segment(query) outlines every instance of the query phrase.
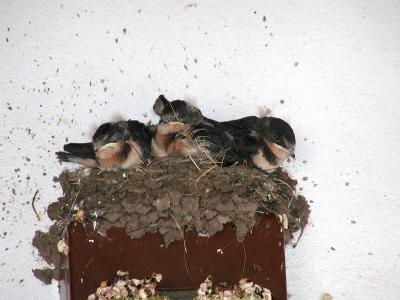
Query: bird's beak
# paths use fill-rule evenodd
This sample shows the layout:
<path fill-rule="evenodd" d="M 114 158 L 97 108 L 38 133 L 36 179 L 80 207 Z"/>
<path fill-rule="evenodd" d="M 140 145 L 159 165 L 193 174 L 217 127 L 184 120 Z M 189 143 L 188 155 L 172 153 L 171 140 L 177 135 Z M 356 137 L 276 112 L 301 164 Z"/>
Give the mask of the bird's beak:
<path fill-rule="evenodd" d="M 289 151 L 289 156 L 294 159 L 295 159 L 294 147 L 291 147 Z"/>
<path fill-rule="evenodd" d="M 295 145 L 294 145 L 290 143 L 284 138 L 283 139 L 288 153 L 291 158 L 295 159 L 295 155 L 294 151 Z"/>

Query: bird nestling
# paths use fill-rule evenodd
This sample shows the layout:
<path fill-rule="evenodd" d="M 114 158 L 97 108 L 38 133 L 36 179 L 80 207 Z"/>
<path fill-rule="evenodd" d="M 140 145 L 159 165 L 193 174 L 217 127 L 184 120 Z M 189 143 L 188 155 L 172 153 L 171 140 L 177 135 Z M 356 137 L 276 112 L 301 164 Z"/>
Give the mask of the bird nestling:
<path fill-rule="evenodd" d="M 154 111 L 160 116 L 160 123 L 166 123 L 170 122 L 178 117 L 181 121 L 187 124 L 192 124 L 194 128 L 200 129 L 204 129 L 209 140 L 212 145 L 218 145 L 220 149 L 224 144 L 229 146 L 228 160 L 247 163 L 268 172 L 272 172 L 283 164 L 283 161 L 290 157 L 294 158 L 294 151 L 296 142 L 294 132 L 288 123 L 281 119 L 273 117 L 261 117 L 251 116 L 235 120 L 220 122 L 208 118 L 202 115 L 201 110 L 186 102 L 181 100 L 169 101 L 162 94 L 156 101 L 153 107 Z"/>
<path fill-rule="evenodd" d="M 138 121 L 130 120 L 127 121 L 109 122 L 101 125 L 96 131 L 92 138 L 92 142 L 84 143 L 70 143 L 64 145 L 64 152 L 56 152 L 57 157 L 61 161 L 77 163 L 87 167 L 98 168 L 107 170 L 128 169 L 143 165 L 147 165 L 153 158 L 162 158 L 169 155 L 185 156 L 196 151 L 190 144 L 188 139 L 184 139 L 182 134 L 188 130 L 188 126 L 182 123 L 177 122 L 165 124 L 161 124 L 157 126 L 151 125 L 146 125 Z"/>
<path fill-rule="evenodd" d="M 290 157 L 295 158 L 294 150 L 296 142 L 295 135 L 290 125 L 282 119 L 273 117 L 262 117 L 251 116 L 243 118 L 219 123 L 220 125 L 230 133 L 234 138 L 235 142 L 240 149 L 240 152 L 245 154 L 249 159 L 249 163 L 267 172 L 272 172 L 282 165 L 284 161 Z"/>
<path fill-rule="evenodd" d="M 246 125 L 246 131 L 250 130 L 250 136 L 245 139 L 246 143 L 254 137 L 254 141 L 247 150 L 242 148 L 251 158 L 252 163 L 257 167 L 268 172 L 272 172 L 282 165 L 284 161 L 290 157 L 295 158 L 294 150 L 296 142 L 294 133 L 289 124 L 280 118 L 270 117 L 265 117 L 259 118 L 255 117 L 254 123 L 250 125 Z M 237 121 L 235 131 L 241 131 L 240 126 Z M 236 135 L 233 136 L 240 138 L 240 134 Z M 248 120 L 244 122 L 246 124 Z"/>
<path fill-rule="evenodd" d="M 204 117 L 200 109 L 185 101 L 179 100 L 170 101 L 166 99 L 164 95 L 160 95 L 156 100 L 153 107 L 154 112 L 160 116 L 160 124 L 172 124 L 180 122 L 185 124 L 185 138 L 182 139 L 182 134 L 180 134 L 178 140 L 181 140 L 179 150 L 174 152 L 181 154 L 190 154 L 207 153 L 208 157 L 224 165 L 231 165 L 244 160 L 238 154 L 236 146 L 233 141 L 233 137 L 216 121 Z M 188 142 L 190 140 L 193 142 Z"/>
<path fill-rule="evenodd" d="M 62 161 L 77 163 L 89 167 L 96 167 L 107 170 L 122 169 L 127 169 L 147 163 L 153 158 L 151 151 L 151 144 L 154 131 L 151 127 L 137 121 L 131 120 L 126 121 L 110 122 L 102 124 L 96 131 L 92 138 L 92 142 L 84 143 L 71 143 L 64 145 L 64 152 L 57 152 L 56 154 L 59 160 Z"/>
<path fill-rule="evenodd" d="M 196 107 L 183 100 L 175 100 L 171 102 L 166 99 L 164 95 L 160 95 L 156 100 L 153 106 L 153 110 L 160 118 L 160 123 L 180 122 L 186 124 L 194 124 L 205 120 L 200 110 Z"/>
<path fill-rule="evenodd" d="M 233 137 L 232 143 L 237 146 L 238 157 L 240 157 L 251 166 L 253 165 L 264 171 L 271 172 L 282 166 L 283 162 L 290 157 L 295 158 L 294 150 L 296 142 L 294 133 L 290 125 L 282 119 L 273 117 L 264 117 L 260 118 L 255 116 L 250 116 L 244 118 L 222 122 L 217 122 L 211 119 L 206 118 L 206 122 L 213 124 L 217 124 Z"/>
<path fill-rule="evenodd" d="M 235 147 L 232 143 L 232 137 L 226 132 L 220 128 L 201 122 L 194 124 L 186 124 L 178 122 L 173 122 L 169 123 L 156 125 L 156 133 L 152 141 L 152 147 L 153 155 L 158 158 L 169 156 L 201 156 L 210 159 L 216 163 L 227 165 L 231 165 L 239 160 L 234 151 Z"/>

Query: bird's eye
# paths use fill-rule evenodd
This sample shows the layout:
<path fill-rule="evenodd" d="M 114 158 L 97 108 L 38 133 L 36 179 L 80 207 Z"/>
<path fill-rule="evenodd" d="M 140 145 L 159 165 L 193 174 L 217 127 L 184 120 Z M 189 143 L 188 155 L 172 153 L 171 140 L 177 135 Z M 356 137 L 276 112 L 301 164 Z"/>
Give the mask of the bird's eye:
<path fill-rule="evenodd" d="M 280 142 L 280 138 L 276 135 L 274 135 L 274 138 L 276 142 Z"/>

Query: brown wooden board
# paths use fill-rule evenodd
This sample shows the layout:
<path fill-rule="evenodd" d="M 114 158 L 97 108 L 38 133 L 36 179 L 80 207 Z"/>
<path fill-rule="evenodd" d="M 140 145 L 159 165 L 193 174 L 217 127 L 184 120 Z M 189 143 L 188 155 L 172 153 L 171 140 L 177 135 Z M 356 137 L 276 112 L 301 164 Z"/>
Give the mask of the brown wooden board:
<path fill-rule="evenodd" d="M 62 298 L 68 300 L 86 300 L 88 295 L 95 292 L 101 281 L 111 279 L 117 270 L 130 271 L 131 275 L 137 278 L 143 278 L 155 272 L 162 273 L 163 279 L 158 287 L 162 290 L 197 290 L 200 283 L 211 273 L 214 284 L 223 281 L 234 285 L 240 278 L 245 277 L 252 279 L 256 283 L 270 289 L 275 300 L 287 300 L 285 265 L 284 254 L 284 243 L 281 224 L 276 216 L 265 216 L 260 219 L 252 232 L 247 235 L 243 243 L 237 241 L 234 229 L 231 225 L 226 225 L 223 231 L 211 237 L 199 237 L 197 233 L 193 231 L 185 233 L 185 242 L 181 241 L 175 242 L 165 249 L 161 235 L 148 233 L 141 239 L 131 239 L 125 232 L 124 228 L 111 228 L 107 233 L 107 237 L 102 236 L 93 231 L 92 224 L 86 223 L 74 223 L 69 226 L 67 239 L 70 247 L 67 269 L 65 275 L 66 280 L 62 284 Z"/>

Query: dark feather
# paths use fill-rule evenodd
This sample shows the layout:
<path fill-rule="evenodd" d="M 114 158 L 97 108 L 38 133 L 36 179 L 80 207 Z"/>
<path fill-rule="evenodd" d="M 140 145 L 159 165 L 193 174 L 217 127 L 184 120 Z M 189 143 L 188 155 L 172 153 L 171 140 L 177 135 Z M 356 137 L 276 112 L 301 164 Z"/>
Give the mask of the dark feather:
<path fill-rule="evenodd" d="M 165 95 L 160 95 L 153 106 L 153 109 L 156 114 L 160 116 L 160 123 L 178 122 L 177 121 L 187 124 L 192 124 L 200 122 L 204 120 L 204 118 L 200 110 L 196 107 L 192 105 L 185 101 L 181 100 L 168 101 L 164 96 Z"/>
<path fill-rule="evenodd" d="M 56 152 L 56 155 L 57 157 L 60 161 L 78 163 L 91 167 L 95 167 L 97 164 L 95 159 L 93 159 L 91 155 L 86 155 L 82 154 L 80 155 L 64 152 Z"/>
<path fill-rule="evenodd" d="M 87 159 L 88 158 L 95 158 L 95 154 L 93 146 L 93 143 L 89 142 L 90 143 L 73 143 L 65 144 L 63 148 L 64 148 L 64 151 L 74 154 L 79 155 L 85 155 Z"/>
<path fill-rule="evenodd" d="M 166 99 L 164 95 L 160 95 L 156 100 L 153 106 L 153 110 L 157 115 L 161 116 L 166 106 L 168 106 L 170 102 Z"/>
<path fill-rule="evenodd" d="M 142 160 L 147 161 L 151 159 L 152 159 L 151 146 L 151 142 L 153 137 L 155 133 L 153 129 L 138 121 L 134 120 L 128 120 L 127 123 L 128 130 L 132 139 L 141 146 L 143 153 L 143 155 Z"/>
<path fill-rule="evenodd" d="M 209 144 L 208 149 L 214 156 L 219 155 L 215 158 L 219 161 L 222 161 L 224 165 L 231 165 L 237 162 L 242 162 L 244 157 L 241 157 L 238 147 L 231 135 L 227 133 L 224 129 L 219 126 L 215 126 L 205 123 L 199 123 L 191 126 L 191 130 L 193 131 L 193 138 L 201 138 L 206 140 Z"/>
<path fill-rule="evenodd" d="M 259 121 L 260 119 L 258 117 L 254 116 L 250 116 L 239 119 L 221 122 L 219 122 L 222 127 L 223 127 L 229 132 L 236 130 L 246 130 L 244 129 L 251 130 L 257 130 L 258 128 Z"/>

